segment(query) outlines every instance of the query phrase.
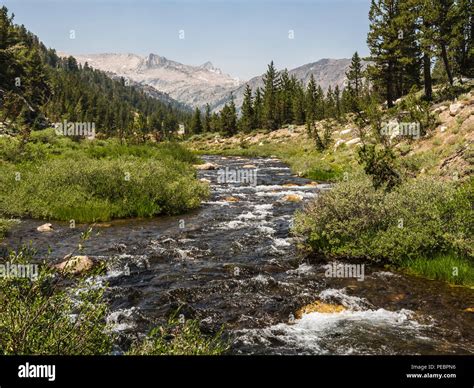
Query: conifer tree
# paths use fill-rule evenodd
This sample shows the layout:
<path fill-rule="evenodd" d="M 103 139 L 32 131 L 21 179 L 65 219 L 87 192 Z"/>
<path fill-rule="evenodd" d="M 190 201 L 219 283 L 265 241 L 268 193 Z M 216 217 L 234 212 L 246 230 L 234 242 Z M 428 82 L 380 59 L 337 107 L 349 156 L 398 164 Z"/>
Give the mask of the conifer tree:
<path fill-rule="evenodd" d="M 290 77 L 288 73 L 287 69 L 284 69 L 280 76 L 280 80 L 281 88 L 278 95 L 279 104 L 278 102 L 279 110 L 279 122 L 282 124 L 289 124 L 293 122 L 293 115 L 292 102 L 293 102 L 292 98 L 294 91 L 294 84 L 295 80 Z"/>
<path fill-rule="evenodd" d="M 369 74 L 374 84 L 374 87 L 379 90 L 380 94 L 384 95 L 386 99 L 388 107 L 392 107 L 397 96 L 395 87 L 397 64 L 399 59 L 397 47 L 399 42 L 400 31 L 397 30 L 397 26 L 395 22 L 398 12 L 398 6 L 399 0 L 372 0 L 369 12 L 370 29 L 368 34 L 367 41 L 371 54 L 370 60 L 375 64 L 368 67 Z"/>
<path fill-rule="evenodd" d="M 230 104 L 225 104 L 220 114 L 221 128 L 224 133 L 228 136 L 234 135 L 237 131 L 237 118 L 235 104 L 232 96 Z"/>
<path fill-rule="evenodd" d="M 255 128 L 263 128 L 263 100 L 260 88 L 257 87 L 255 94 L 254 102 L 253 106 L 254 118 L 254 122 Z"/>
<path fill-rule="evenodd" d="M 247 133 L 255 129 L 255 125 L 254 120 L 255 119 L 253 106 L 252 95 L 252 91 L 249 85 L 247 84 L 245 89 L 243 101 L 241 109 L 241 117 L 239 123 L 240 130 L 241 130 Z"/>
<path fill-rule="evenodd" d="M 262 114 L 263 118 L 263 127 L 269 130 L 274 130 L 278 129 L 279 125 L 278 104 L 277 97 L 278 99 L 279 83 L 279 77 L 274 65 L 273 60 L 268 66 L 268 69 L 266 73 L 263 78 L 264 85 L 263 98 L 263 110 Z"/>
<path fill-rule="evenodd" d="M 199 109 L 199 108 L 196 107 L 194 113 L 191 123 L 190 127 L 190 131 L 195 134 L 200 134 L 202 131 L 201 113 Z"/>
<path fill-rule="evenodd" d="M 295 78 L 295 84 L 293 98 L 292 106 L 293 118 L 293 122 L 298 125 L 304 124 L 305 120 L 305 95 L 303 86 L 302 82 L 298 81 L 297 82 Z"/>
<path fill-rule="evenodd" d="M 203 131 L 206 132 L 210 132 L 211 130 L 211 109 L 209 104 L 207 102 L 205 109 L 204 120 L 203 127 Z"/>
<path fill-rule="evenodd" d="M 362 65 L 362 61 L 357 51 L 353 55 L 351 61 L 350 67 L 346 75 L 348 81 L 347 86 L 349 90 L 353 92 L 355 100 L 360 97 L 362 86 L 363 70 Z"/>

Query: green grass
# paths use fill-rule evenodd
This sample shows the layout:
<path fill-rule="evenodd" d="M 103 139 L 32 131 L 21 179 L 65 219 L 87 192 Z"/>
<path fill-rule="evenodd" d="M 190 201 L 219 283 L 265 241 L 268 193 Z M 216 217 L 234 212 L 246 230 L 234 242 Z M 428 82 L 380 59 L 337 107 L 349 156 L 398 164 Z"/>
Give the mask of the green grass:
<path fill-rule="evenodd" d="M 74 141 L 68 138 L 58 137 L 49 130 L 33 133 L 31 141 L 21 148 L 16 138 L 0 138 L 0 217 L 27 217 L 57 220 L 74 220 L 78 222 L 88 222 L 105 221 L 116 218 L 141 217 L 150 217 L 161 214 L 178 214 L 198 207 L 208 193 L 207 186 L 196 179 L 196 173 L 190 164 L 198 162 L 198 157 L 177 143 L 143 144 L 122 144 L 117 139 L 89 141 Z"/>
<path fill-rule="evenodd" d="M 14 220 L 0 218 L 0 241 L 6 235 L 13 224 L 17 222 L 18 221 Z"/>
<path fill-rule="evenodd" d="M 446 254 L 439 254 L 431 258 L 424 257 L 402 261 L 399 265 L 409 273 L 431 279 L 445 281 L 452 284 L 474 287 L 474 263 L 453 253 L 448 253 Z"/>

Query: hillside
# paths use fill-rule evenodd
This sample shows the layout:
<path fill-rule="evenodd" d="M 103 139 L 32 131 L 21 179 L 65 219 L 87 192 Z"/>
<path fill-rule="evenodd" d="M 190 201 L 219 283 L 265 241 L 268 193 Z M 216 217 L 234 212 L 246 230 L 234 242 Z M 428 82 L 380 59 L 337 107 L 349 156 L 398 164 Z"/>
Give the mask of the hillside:
<path fill-rule="evenodd" d="M 302 81 L 304 86 L 307 86 L 312 74 L 316 83 L 326 92 L 330 86 L 333 88 L 337 86 L 343 91 L 347 80 L 346 73 L 348 71 L 351 61 L 350 59 L 330 59 L 326 58 L 315 62 L 303 65 L 287 71 L 289 76 L 295 76 L 297 80 Z M 255 91 L 257 87 L 262 89 L 264 85 L 263 80 L 263 75 L 259 75 L 251 79 L 243 85 L 233 91 L 233 95 L 236 106 L 240 107 L 244 98 L 245 89 L 247 84 Z M 218 101 L 211 106 L 214 110 L 219 111 L 224 105 L 230 101 L 230 97 L 226 96 L 223 100 Z"/>
<path fill-rule="evenodd" d="M 214 67 L 210 61 L 198 66 L 186 65 L 155 54 L 150 54 L 144 57 L 133 54 L 121 54 L 107 53 L 105 54 L 74 55 L 78 62 L 83 64 L 87 63 L 95 68 L 121 76 L 143 85 L 149 85 L 179 101 L 189 106 L 203 108 L 206 104 L 223 98 L 240 85 L 239 81 L 224 73 L 219 69 Z"/>
<path fill-rule="evenodd" d="M 316 125 L 319 130 L 329 126 L 331 130 L 331 145 L 323 152 L 317 151 L 313 136 L 308 134 L 306 126 L 287 126 L 271 132 L 257 131 L 248 134 L 242 133 L 229 137 L 211 133 L 192 137 L 188 141 L 188 146 L 199 152 L 227 155 L 256 156 L 277 156 L 291 165 L 295 174 L 320 181 L 333 181 L 342 178 L 344 172 L 350 172 L 360 169 L 357 160 L 357 152 L 362 143 L 359 133 L 369 131 L 371 128 L 359 128 L 353 117 L 346 122 L 338 122 L 334 120 L 320 120 Z M 410 176 L 431 175 L 441 178 L 451 179 L 455 176 L 461 179 L 467 178 L 472 175 L 474 160 L 472 145 L 474 141 L 474 90 L 459 97 L 458 101 L 446 101 L 432 105 L 430 109 L 434 124 L 422 138 L 416 140 L 403 137 L 393 138 L 393 146 L 406 166 L 410 166 Z"/>
<path fill-rule="evenodd" d="M 104 72 L 88 66 L 82 66 L 72 57 L 59 57 L 54 50 L 46 48 L 39 38 L 22 26 L 15 25 L 6 8 L 1 8 L 0 21 L 4 32 L 0 37 L 1 56 L 2 64 L 0 71 L 0 96 L 2 119 L 0 130 L 9 134 L 20 133 L 27 137 L 31 130 L 42 129 L 64 120 L 71 122 L 87 122 L 94 125 L 98 133 L 110 135 L 124 136 L 125 134 L 170 131 L 178 130 L 178 122 L 186 121 L 189 116 L 188 108 L 172 100 L 167 96 L 149 87 L 136 87 L 132 84 L 127 85 L 123 79 L 112 78 Z"/>

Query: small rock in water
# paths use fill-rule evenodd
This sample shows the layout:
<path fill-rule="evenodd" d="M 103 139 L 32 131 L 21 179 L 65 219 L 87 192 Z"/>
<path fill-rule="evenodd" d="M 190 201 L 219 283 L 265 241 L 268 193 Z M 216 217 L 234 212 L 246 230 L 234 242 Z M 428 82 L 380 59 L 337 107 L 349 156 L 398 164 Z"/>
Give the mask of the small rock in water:
<path fill-rule="evenodd" d="M 37 226 L 37 231 L 42 232 L 46 232 L 51 231 L 53 230 L 52 225 L 51 223 L 47 223 L 42 225 L 38 227 Z"/>
<path fill-rule="evenodd" d="M 298 310 L 295 315 L 297 319 L 301 319 L 303 315 L 315 312 L 328 314 L 333 313 L 339 313 L 346 310 L 345 306 L 325 303 L 320 301 L 316 301 L 303 307 Z"/>
<path fill-rule="evenodd" d="M 237 198 L 232 196 L 229 196 L 224 199 L 224 200 L 228 202 L 237 202 L 241 201 Z"/>
<path fill-rule="evenodd" d="M 198 170 L 215 170 L 217 167 L 217 165 L 213 163 L 208 162 L 203 164 L 193 165 L 194 168 Z"/>
<path fill-rule="evenodd" d="M 290 202 L 298 202 L 302 201 L 302 196 L 297 194 L 290 194 L 283 197 L 282 200 Z"/>
<path fill-rule="evenodd" d="M 257 168 L 256 165 L 252 164 L 245 164 L 247 165 L 243 165 L 242 168 L 247 169 L 253 169 Z"/>
<path fill-rule="evenodd" d="M 63 272 L 68 274 L 77 275 L 88 271 L 94 266 L 94 262 L 87 256 L 82 255 L 78 256 L 71 256 L 66 256 L 64 261 L 58 264 L 54 265 L 55 268 Z"/>

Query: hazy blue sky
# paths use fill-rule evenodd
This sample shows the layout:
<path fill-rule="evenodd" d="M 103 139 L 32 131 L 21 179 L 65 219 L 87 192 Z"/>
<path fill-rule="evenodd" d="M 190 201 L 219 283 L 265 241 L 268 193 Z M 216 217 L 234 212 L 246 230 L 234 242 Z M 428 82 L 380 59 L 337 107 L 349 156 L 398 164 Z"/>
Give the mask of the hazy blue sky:
<path fill-rule="evenodd" d="M 273 59 L 278 68 L 292 68 L 324 58 L 337 58 L 350 57 L 356 49 L 362 55 L 367 55 L 366 39 L 368 20 L 369 0 L 289 0 L 281 1 L 261 0 L 205 1 L 115 0 L 2 0 L 14 15 L 16 23 L 22 24 L 39 36 L 46 45 L 68 53 L 79 54 L 109 52 L 129 52 L 143 55 L 153 53 L 188 64 L 197 65 L 210 61 L 225 72 L 243 79 L 248 79 L 265 71 L 267 64 Z M 75 30 L 76 38 L 70 40 L 70 30 Z M 294 39 L 289 39 L 289 30 L 294 30 Z M 180 39 L 179 30 L 184 30 L 184 39 Z"/>

